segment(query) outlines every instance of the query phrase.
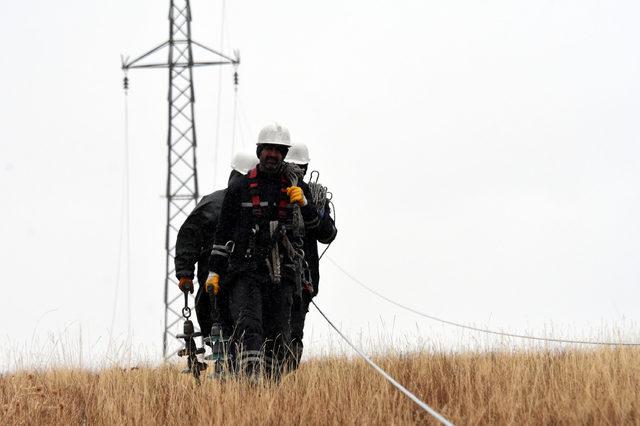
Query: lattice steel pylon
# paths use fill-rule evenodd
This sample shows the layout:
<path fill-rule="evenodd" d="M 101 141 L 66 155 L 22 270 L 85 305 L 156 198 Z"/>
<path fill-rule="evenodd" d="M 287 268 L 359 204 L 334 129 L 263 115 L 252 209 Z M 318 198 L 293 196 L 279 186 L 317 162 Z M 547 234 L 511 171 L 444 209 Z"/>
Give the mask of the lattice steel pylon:
<path fill-rule="evenodd" d="M 199 197 L 196 154 L 196 130 L 194 113 L 195 93 L 193 83 L 193 67 L 221 65 L 238 65 L 240 61 L 237 50 L 232 58 L 193 40 L 191 36 L 191 8 L 189 0 L 171 0 L 169 13 L 170 27 L 169 39 L 133 60 L 123 57 L 122 68 L 125 72 L 125 87 L 128 82 L 126 75 L 128 70 L 146 68 L 169 68 L 168 113 L 168 151 L 166 192 L 167 202 L 167 217 L 165 242 L 166 258 L 164 293 L 165 314 L 163 340 L 163 355 L 165 359 L 174 355 L 181 344 L 175 336 L 178 332 L 179 323 L 182 318 L 180 305 L 183 295 L 178 289 L 175 277 L 174 258 L 175 244 L 178 231 L 186 217 L 195 206 Z M 194 61 L 194 50 L 201 50 L 205 55 L 214 56 L 212 60 Z M 168 50 L 168 60 L 156 63 L 151 59 L 161 54 L 164 50 Z"/>

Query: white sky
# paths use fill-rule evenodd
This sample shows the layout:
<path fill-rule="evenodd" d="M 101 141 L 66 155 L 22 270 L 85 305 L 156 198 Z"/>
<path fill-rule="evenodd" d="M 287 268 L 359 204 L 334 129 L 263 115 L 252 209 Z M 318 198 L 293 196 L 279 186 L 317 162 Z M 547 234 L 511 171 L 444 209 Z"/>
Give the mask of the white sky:
<path fill-rule="evenodd" d="M 240 140 L 251 150 L 259 128 L 275 119 L 290 128 L 293 140 L 309 144 L 313 165 L 334 194 L 340 235 L 328 255 L 372 287 L 424 312 L 453 320 L 507 330 L 589 338 L 618 327 L 628 341 L 638 337 L 640 287 L 640 121 L 639 3 L 630 1 L 459 1 L 243 2 L 227 0 L 225 50 L 240 49 Z M 134 353 L 156 360 L 160 352 L 163 318 L 167 71 L 131 72 L 130 109 L 132 218 L 129 295 L 123 266 L 117 298 L 116 290 L 123 184 L 124 150 L 120 54 L 139 55 L 168 37 L 168 2 L 114 0 L 107 2 L 2 1 L 5 18 L 0 33 L 4 43 L 0 76 L 4 84 L 0 115 L 1 264 L 6 288 L 0 307 L 1 367 L 47 361 L 38 353 L 61 351 L 49 340 L 52 334 L 83 348 L 84 363 L 103 362 L 116 299 L 114 337 L 120 342 L 127 338 L 127 299 L 131 306 Z M 321 293 L 317 301 L 347 332 L 380 347 L 441 343 L 448 348 L 490 345 L 497 340 L 437 326 L 381 302 L 352 284 L 328 262 L 322 266 Z M 200 69 L 195 72 L 201 186 L 203 193 L 213 191 L 213 161 L 219 69 Z M 193 0 L 193 38 L 216 48 L 220 45 L 221 1 Z M 231 68 L 223 70 L 221 144 L 217 181 L 226 181 L 231 140 L 232 99 Z M 307 346 L 313 354 L 326 350 L 329 332 L 316 311 L 310 314 Z"/>

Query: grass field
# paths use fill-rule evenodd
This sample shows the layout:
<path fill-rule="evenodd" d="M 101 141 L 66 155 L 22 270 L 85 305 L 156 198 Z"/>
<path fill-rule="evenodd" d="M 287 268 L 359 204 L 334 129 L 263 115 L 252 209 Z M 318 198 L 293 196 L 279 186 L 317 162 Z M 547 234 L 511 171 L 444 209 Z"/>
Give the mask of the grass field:
<path fill-rule="evenodd" d="M 236 381 L 222 382 L 207 380 L 198 387 L 190 376 L 178 374 L 178 367 L 170 365 L 156 368 L 108 369 L 97 372 L 58 369 L 39 372 L 17 372 L 0 377 L 0 424 L 263 424 L 430 424 L 434 421 L 412 402 L 393 388 L 362 361 L 339 357 L 306 361 L 297 372 L 286 377 L 280 385 L 252 385 Z M 423 353 L 375 359 L 391 374 L 419 397 L 456 424 L 640 424 L 640 349 L 607 349 L 584 351 L 566 350 L 451 354 Z"/>

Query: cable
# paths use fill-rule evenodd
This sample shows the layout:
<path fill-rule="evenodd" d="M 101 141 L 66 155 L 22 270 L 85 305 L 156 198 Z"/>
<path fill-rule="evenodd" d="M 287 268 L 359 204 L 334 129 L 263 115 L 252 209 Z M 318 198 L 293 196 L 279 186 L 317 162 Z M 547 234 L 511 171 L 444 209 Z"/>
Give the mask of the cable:
<path fill-rule="evenodd" d="M 120 231 L 118 247 L 118 251 L 116 269 L 116 283 L 114 293 L 114 299 L 112 307 L 112 312 L 109 333 L 108 347 L 110 348 L 113 341 L 113 332 L 118 302 L 118 296 L 121 279 L 122 261 L 123 249 L 125 230 L 124 231 L 125 222 L 125 218 L 128 214 L 127 203 L 128 170 L 129 120 L 128 95 L 128 80 L 125 74 L 124 87 L 124 148 L 124 159 L 125 169 L 123 175 L 120 220 Z"/>
<path fill-rule="evenodd" d="M 214 159 L 213 163 L 214 167 L 213 186 L 216 187 L 217 175 L 217 169 L 219 148 L 220 130 L 221 103 L 222 91 L 222 67 L 220 67 L 219 75 L 218 88 L 218 94 L 216 118 L 216 130 L 214 152 Z M 224 33 L 225 13 L 226 1 L 222 0 L 221 22 L 220 41 L 220 50 L 222 53 L 224 46 Z"/>
<path fill-rule="evenodd" d="M 328 323 L 351 348 L 373 368 L 395 387 L 409 398 L 415 403 L 445 426 L 453 426 L 453 424 L 443 416 L 437 412 L 398 382 L 384 370 L 376 364 L 346 337 L 332 322 L 324 313 L 312 299 L 311 302 Z"/>
<path fill-rule="evenodd" d="M 539 337 L 524 335 L 500 332 L 492 330 L 475 327 L 443 319 L 429 315 L 397 302 L 372 289 L 353 276 L 333 260 L 332 258 L 328 257 L 329 261 L 338 269 L 351 280 L 373 294 L 386 301 L 398 307 L 418 315 L 438 322 L 457 327 L 474 331 L 490 334 L 516 338 L 543 341 L 562 343 L 579 344 L 593 345 L 614 346 L 640 346 L 640 343 L 610 342 L 590 341 Z"/>
<path fill-rule="evenodd" d="M 232 128 L 232 155 L 236 153 L 236 123 L 238 115 L 238 78 L 237 67 L 235 67 L 234 74 L 234 103 L 233 107 Z"/>
<path fill-rule="evenodd" d="M 131 202 L 130 191 L 131 187 L 130 174 L 130 152 L 129 127 L 128 88 L 125 92 L 125 195 L 126 217 L 125 215 L 126 229 L 125 239 L 126 245 L 126 272 L 127 300 L 127 336 L 131 346 L 132 333 L 131 320 L 131 269 L 130 265 L 131 249 L 131 229 L 130 225 L 131 221 Z"/>
<path fill-rule="evenodd" d="M 337 218 L 334 204 L 333 203 L 330 199 L 329 202 L 333 215 L 333 219 L 335 225 L 336 222 L 336 218 Z M 318 259 L 318 261 L 320 261 L 327 251 L 330 248 L 333 241 L 327 245 L 321 254 Z"/>

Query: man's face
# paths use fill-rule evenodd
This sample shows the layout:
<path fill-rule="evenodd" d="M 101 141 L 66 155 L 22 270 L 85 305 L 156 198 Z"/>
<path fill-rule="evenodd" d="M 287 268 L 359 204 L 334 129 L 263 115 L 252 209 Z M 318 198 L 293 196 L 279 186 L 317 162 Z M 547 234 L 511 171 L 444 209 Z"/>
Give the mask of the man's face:
<path fill-rule="evenodd" d="M 261 167 L 265 170 L 274 172 L 278 170 L 284 158 L 281 152 L 276 145 L 271 145 L 267 144 L 261 150 L 259 159 Z"/>

